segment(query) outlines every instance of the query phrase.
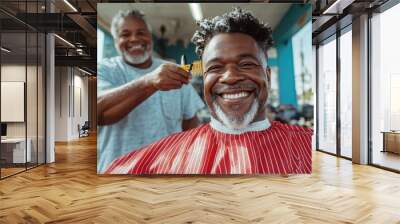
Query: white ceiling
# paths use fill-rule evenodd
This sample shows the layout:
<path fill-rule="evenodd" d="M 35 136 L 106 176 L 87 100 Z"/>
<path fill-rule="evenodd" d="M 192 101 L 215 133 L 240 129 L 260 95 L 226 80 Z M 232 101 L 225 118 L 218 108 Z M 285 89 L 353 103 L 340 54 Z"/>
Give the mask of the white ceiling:
<path fill-rule="evenodd" d="M 197 27 L 189 9 L 189 5 L 186 3 L 161 3 L 157 4 L 151 3 L 97 3 L 98 17 L 98 23 L 104 28 L 109 29 L 112 18 L 119 10 L 138 9 L 144 12 L 147 20 L 152 27 L 152 31 L 158 36 L 160 36 L 160 27 L 163 23 L 166 27 L 165 37 L 173 42 L 178 39 L 182 39 L 186 42 L 189 41 Z M 291 4 L 281 3 L 214 3 L 202 3 L 201 6 L 204 18 L 211 18 L 231 10 L 235 6 L 239 6 L 244 9 L 252 11 L 255 16 L 261 20 L 268 23 L 273 29 L 276 27 L 289 8 Z"/>

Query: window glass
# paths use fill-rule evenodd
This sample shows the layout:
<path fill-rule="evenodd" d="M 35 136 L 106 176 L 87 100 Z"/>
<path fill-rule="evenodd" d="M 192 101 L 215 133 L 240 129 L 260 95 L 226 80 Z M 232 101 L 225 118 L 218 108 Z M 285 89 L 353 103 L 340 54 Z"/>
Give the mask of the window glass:
<path fill-rule="evenodd" d="M 318 149 L 328 152 L 332 153 L 336 153 L 336 41 L 335 39 L 323 45 L 320 45 L 318 49 L 318 62 L 319 68 L 318 75 L 319 73 L 318 84 L 319 91 L 318 96 L 318 120 L 319 124 L 318 131 Z"/>

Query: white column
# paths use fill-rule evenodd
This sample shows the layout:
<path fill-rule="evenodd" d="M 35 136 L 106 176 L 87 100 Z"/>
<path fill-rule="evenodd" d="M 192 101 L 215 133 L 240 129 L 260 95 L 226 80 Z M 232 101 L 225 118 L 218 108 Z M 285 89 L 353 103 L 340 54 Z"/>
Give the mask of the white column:
<path fill-rule="evenodd" d="M 50 163 L 55 162 L 55 146 L 54 142 L 55 130 L 55 45 L 54 34 L 50 33 L 46 35 L 46 97 L 46 163 Z M 54 6 L 50 1 L 46 1 L 46 12 L 54 12 Z"/>
<path fill-rule="evenodd" d="M 54 34 L 47 34 L 46 39 L 47 50 L 46 55 L 47 66 L 46 77 L 47 92 L 46 93 L 47 101 L 46 116 L 47 114 L 46 121 L 46 144 L 47 142 L 46 154 L 47 156 L 46 163 L 51 163 L 55 161 L 55 147 L 54 143 L 55 129 L 55 68 L 55 51 Z"/>
<path fill-rule="evenodd" d="M 368 55 L 368 15 L 361 15 L 361 16 L 353 20 L 352 29 L 353 34 L 352 35 L 352 71 L 353 75 L 352 86 L 352 93 L 353 97 L 352 102 L 352 159 L 354 163 L 361 164 L 368 164 L 368 88 L 368 65 L 367 61 Z"/>

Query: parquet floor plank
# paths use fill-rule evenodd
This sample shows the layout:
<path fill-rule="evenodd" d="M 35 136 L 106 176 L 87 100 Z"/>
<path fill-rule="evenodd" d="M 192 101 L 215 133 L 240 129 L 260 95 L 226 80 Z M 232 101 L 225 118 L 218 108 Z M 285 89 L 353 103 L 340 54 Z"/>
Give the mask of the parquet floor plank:
<path fill-rule="evenodd" d="M 56 163 L 42 166 L 0 181 L 0 223 L 160 223 L 371 223 L 400 223 L 400 175 L 369 166 L 356 165 L 348 161 L 318 152 L 313 152 L 313 175 L 285 176 L 234 176 L 230 177 L 196 176 L 177 177 L 173 176 L 109 176 L 96 174 L 96 137 L 88 137 L 73 142 L 56 144 Z"/>

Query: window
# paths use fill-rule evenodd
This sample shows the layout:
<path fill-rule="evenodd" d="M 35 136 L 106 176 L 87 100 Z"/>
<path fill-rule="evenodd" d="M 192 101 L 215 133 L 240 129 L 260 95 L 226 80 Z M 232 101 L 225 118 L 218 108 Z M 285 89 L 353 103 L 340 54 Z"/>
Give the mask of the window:
<path fill-rule="evenodd" d="M 336 40 L 334 39 L 324 44 L 319 46 L 318 51 L 318 75 L 319 73 L 318 82 L 318 123 L 319 121 L 318 130 L 318 149 L 324 151 L 332 153 L 336 153 Z"/>
<path fill-rule="evenodd" d="M 350 29 L 349 31 L 341 35 L 340 40 L 340 123 L 340 143 L 341 144 L 340 148 L 341 156 L 352 158 L 352 33 Z"/>
<path fill-rule="evenodd" d="M 4 13 L 0 12 L 0 17 L 9 23 L 3 23 L 0 32 L 0 43 L 1 47 L 0 54 L 0 82 L 1 98 L 9 100 L 8 105 L 15 103 L 18 104 L 18 111 L 12 110 L 8 106 L 3 99 L 0 106 L 1 114 L 6 115 L 2 117 L 0 122 L 5 130 L 2 131 L 2 138 L 0 146 L 0 178 L 4 178 L 37 166 L 44 163 L 46 154 L 45 147 L 45 64 L 46 55 L 45 48 L 46 41 L 45 34 L 38 30 L 27 26 L 22 22 Z M 40 6 L 44 5 L 45 1 L 21 2 L 16 3 L 11 1 L 6 4 L 15 9 L 17 5 L 19 9 L 19 16 L 24 17 L 24 13 L 42 13 L 43 9 Z M 14 95 L 15 102 L 10 101 L 11 95 Z"/>
<path fill-rule="evenodd" d="M 393 169 L 400 170 L 400 102 L 399 98 L 400 94 L 400 64 L 398 60 L 398 52 L 400 52 L 400 46 L 398 41 L 400 38 L 400 32 L 396 28 L 400 19 L 400 4 L 399 4 L 379 14 L 374 15 L 371 20 L 372 32 L 372 53 L 371 57 L 372 61 L 371 84 L 371 109 L 370 113 L 371 118 L 372 156 L 372 163 L 378 165 Z"/>

